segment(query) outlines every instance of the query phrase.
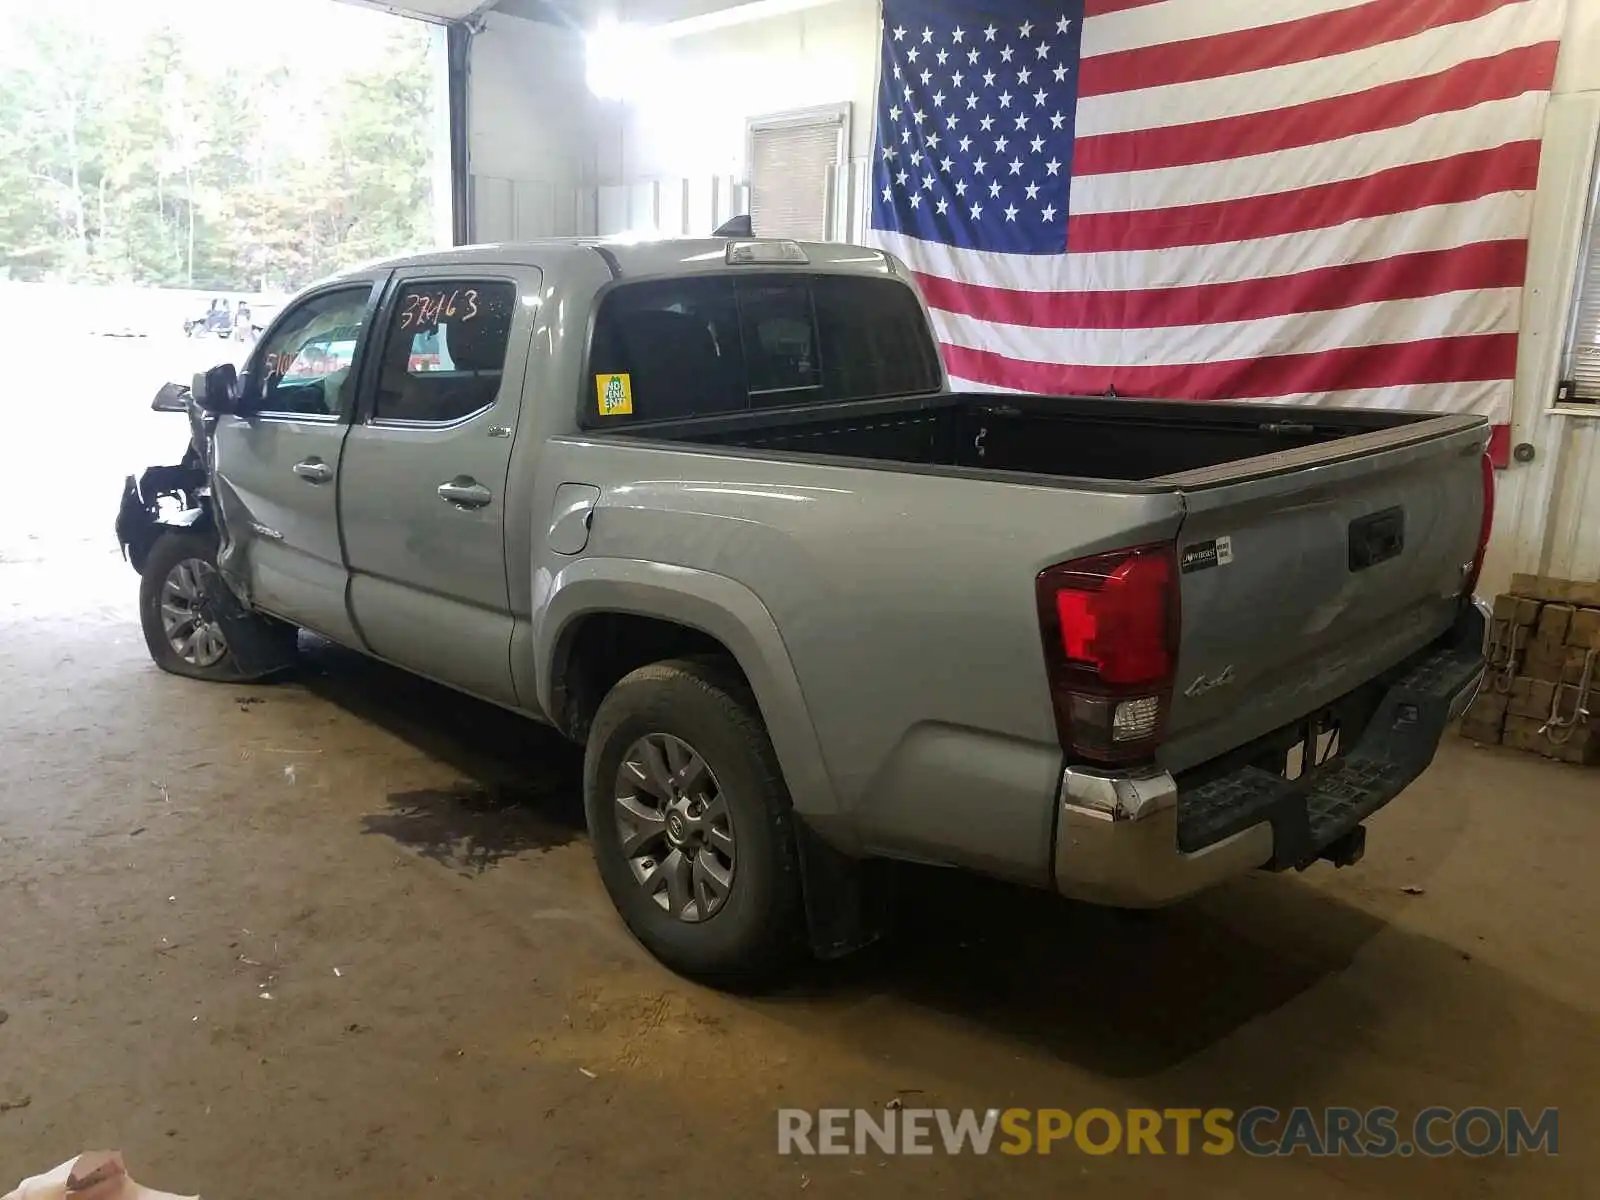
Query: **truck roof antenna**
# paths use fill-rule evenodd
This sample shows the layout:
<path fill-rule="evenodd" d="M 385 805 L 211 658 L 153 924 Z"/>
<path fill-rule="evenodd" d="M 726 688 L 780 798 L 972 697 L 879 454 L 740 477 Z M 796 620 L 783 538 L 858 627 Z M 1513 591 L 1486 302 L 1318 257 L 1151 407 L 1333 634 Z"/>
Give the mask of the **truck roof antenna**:
<path fill-rule="evenodd" d="M 742 214 L 732 218 L 717 228 L 712 237 L 741 238 L 746 238 L 754 236 L 750 214 Z"/>

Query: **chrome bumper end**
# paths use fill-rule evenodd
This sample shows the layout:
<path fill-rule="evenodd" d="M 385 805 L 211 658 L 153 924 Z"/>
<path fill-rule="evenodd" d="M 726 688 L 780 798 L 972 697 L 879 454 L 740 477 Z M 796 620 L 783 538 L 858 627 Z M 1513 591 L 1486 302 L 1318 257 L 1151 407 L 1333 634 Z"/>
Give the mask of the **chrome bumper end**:
<path fill-rule="evenodd" d="M 1115 907 L 1148 908 L 1166 905 L 1270 863 L 1274 854 L 1271 826 L 1264 821 L 1191 854 L 1177 849 L 1177 784 L 1168 772 L 1116 773 L 1069 767 L 1064 771 L 1054 861 L 1056 889 L 1066 897 Z"/>

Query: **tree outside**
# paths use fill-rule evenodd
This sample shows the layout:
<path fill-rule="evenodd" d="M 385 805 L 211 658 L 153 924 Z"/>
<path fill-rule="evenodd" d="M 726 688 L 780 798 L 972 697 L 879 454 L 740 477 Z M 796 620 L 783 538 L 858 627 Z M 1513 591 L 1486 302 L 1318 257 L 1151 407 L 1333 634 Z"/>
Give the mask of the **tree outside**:
<path fill-rule="evenodd" d="M 117 15 L 123 6 L 70 0 L 54 5 L 0 4 L 0 280 L 111 283 L 255 292 L 287 292 L 356 262 L 430 245 L 434 239 L 435 67 L 429 56 L 433 30 L 420 23 L 322 2 L 288 4 L 257 19 L 237 10 L 163 2 L 126 6 L 142 10 L 142 21 Z"/>

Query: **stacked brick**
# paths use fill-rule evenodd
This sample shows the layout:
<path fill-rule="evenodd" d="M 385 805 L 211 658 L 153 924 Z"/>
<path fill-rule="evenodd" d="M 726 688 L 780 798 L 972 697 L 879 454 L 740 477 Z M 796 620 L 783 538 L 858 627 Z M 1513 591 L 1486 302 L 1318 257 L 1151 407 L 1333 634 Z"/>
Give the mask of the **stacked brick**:
<path fill-rule="evenodd" d="M 1461 721 L 1461 735 L 1482 743 L 1501 744 L 1567 762 L 1588 765 L 1600 764 L 1600 582 L 1584 583 L 1530 575 L 1515 575 L 1509 592 L 1495 598 L 1490 638 L 1489 671 L 1482 692 Z"/>

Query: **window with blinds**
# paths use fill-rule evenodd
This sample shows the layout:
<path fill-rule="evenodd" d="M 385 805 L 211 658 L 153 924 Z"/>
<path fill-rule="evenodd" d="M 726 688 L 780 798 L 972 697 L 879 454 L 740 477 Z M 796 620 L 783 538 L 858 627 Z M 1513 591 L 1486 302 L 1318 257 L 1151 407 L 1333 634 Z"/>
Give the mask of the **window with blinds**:
<path fill-rule="evenodd" d="M 750 215 L 754 234 L 759 237 L 780 237 L 804 240 L 828 240 L 830 233 L 831 192 L 845 155 L 847 113 L 841 109 L 831 109 L 824 112 L 791 115 L 750 122 L 749 133 Z"/>
<path fill-rule="evenodd" d="M 1581 263 L 1576 310 L 1569 346 L 1565 376 L 1560 402 L 1600 404 L 1600 199 L 1592 204 Z"/>

